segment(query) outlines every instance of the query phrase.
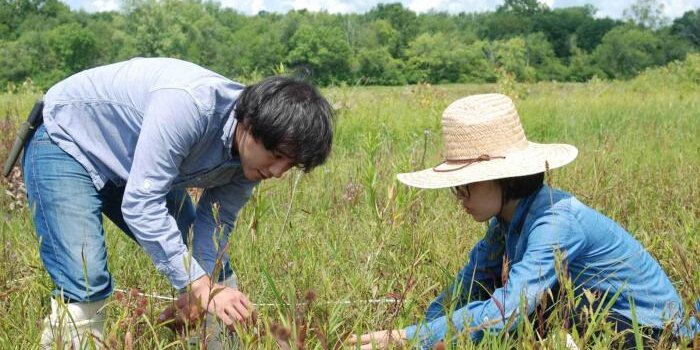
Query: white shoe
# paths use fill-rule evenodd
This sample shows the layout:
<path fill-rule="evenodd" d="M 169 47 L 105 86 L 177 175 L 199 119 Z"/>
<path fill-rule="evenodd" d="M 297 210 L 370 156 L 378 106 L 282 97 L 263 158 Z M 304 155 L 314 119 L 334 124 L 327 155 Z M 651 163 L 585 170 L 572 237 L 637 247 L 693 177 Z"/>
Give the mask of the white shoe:
<path fill-rule="evenodd" d="M 102 308 L 105 304 L 105 300 L 91 302 L 73 303 L 63 304 L 51 298 L 51 314 L 44 319 L 44 327 L 40 342 L 40 349 L 70 349 L 101 348 L 101 344 L 104 324 L 104 316 L 102 312 Z"/>

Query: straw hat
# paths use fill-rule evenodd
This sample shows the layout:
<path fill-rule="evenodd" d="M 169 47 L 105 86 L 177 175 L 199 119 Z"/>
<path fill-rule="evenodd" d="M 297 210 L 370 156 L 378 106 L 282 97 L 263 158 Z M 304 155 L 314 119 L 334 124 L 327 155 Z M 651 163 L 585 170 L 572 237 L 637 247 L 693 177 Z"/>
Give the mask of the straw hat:
<path fill-rule="evenodd" d="M 416 172 L 397 174 L 398 179 L 405 184 L 421 188 L 443 188 L 489 180 L 529 175 L 542 172 L 568 164 L 576 158 L 578 151 L 574 146 L 566 144 L 540 144 L 527 141 L 518 114 L 511 99 L 502 94 L 484 94 L 466 97 L 458 100 L 449 105 L 443 113 L 442 120 L 442 129 L 445 160 L 435 167 Z"/>

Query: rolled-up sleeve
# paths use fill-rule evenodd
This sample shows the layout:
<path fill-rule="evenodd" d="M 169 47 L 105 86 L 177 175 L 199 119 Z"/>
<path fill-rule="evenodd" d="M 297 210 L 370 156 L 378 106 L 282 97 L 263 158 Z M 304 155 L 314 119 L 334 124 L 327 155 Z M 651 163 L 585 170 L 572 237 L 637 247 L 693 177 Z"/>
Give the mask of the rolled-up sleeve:
<path fill-rule="evenodd" d="M 521 304 L 526 307 L 526 314 L 533 312 L 537 303 L 547 288 L 551 288 L 557 280 L 555 268 L 558 251 L 563 253 L 565 259 L 575 259 L 584 244 L 584 235 L 579 232 L 573 232 L 572 221 L 574 216 L 560 212 L 539 218 L 529 233 L 527 246 L 522 260 L 512 265 L 508 275 L 508 279 L 504 286 L 495 290 L 488 300 L 470 302 L 450 315 L 443 316 L 406 328 L 407 337 L 420 348 L 429 349 L 438 342 L 447 338 L 450 327 L 459 333 L 471 329 L 471 339 L 477 341 L 483 336 L 483 331 L 501 331 L 513 316 L 515 321 L 510 326 L 515 326 L 520 319 Z M 458 334 L 451 334 L 453 338 Z"/>
<path fill-rule="evenodd" d="M 166 205 L 166 196 L 179 172 L 179 167 L 194 145 L 200 138 L 206 127 L 202 112 L 188 93 L 180 89 L 160 89 L 151 93 L 144 116 L 122 202 L 122 211 L 125 221 L 158 270 L 167 276 L 174 288 L 181 289 L 206 273 L 186 247 L 175 220 L 168 212 Z"/>

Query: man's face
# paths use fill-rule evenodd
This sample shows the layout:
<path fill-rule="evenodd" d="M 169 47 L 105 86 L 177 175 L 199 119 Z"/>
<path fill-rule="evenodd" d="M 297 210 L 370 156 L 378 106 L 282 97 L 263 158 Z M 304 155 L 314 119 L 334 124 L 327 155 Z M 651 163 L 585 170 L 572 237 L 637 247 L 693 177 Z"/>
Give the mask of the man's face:
<path fill-rule="evenodd" d="M 274 177 L 279 178 L 294 165 L 291 158 L 279 152 L 267 150 L 262 143 L 254 138 L 250 133 L 249 129 L 240 124 L 236 129 L 236 135 L 235 140 L 244 174 L 247 179 L 253 181 L 262 180 Z"/>

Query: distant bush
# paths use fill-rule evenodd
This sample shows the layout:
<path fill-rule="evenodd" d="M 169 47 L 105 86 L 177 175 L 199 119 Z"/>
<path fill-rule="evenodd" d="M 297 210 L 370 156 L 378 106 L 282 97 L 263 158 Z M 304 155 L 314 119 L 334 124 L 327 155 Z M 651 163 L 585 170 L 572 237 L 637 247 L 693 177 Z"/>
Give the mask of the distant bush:
<path fill-rule="evenodd" d="M 657 88 L 661 85 L 677 85 L 690 84 L 695 85 L 700 84 L 700 54 L 688 54 L 685 60 L 680 60 L 674 61 L 662 67 L 648 68 L 634 79 L 633 82 L 636 86 L 646 86 L 650 88 Z"/>

